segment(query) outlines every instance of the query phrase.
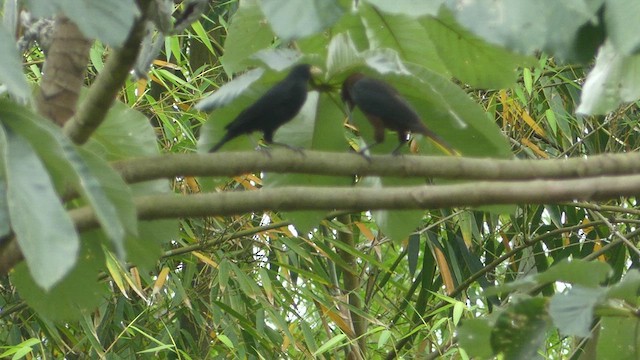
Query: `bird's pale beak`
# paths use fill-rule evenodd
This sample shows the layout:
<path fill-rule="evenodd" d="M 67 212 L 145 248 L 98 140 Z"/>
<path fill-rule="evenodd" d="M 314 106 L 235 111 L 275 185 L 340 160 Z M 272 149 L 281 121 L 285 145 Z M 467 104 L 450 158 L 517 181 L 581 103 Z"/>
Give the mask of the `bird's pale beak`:
<path fill-rule="evenodd" d="M 315 66 L 311 66 L 310 71 L 310 73 L 314 76 L 318 76 L 322 74 L 322 70 L 319 67 Z"/>

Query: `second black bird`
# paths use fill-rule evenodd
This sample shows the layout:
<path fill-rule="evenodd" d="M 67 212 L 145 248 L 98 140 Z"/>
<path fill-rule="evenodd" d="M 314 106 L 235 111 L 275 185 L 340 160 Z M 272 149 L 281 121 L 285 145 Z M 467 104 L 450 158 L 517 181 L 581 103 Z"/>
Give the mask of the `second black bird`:
<path fill-rule="evenodd" d="M 307 84 L 311 77 L 311 66 L 307 64 L 301 64 L 295 66 L 285 78 L 270 89 L 254 103 L 243 111 L 230 123 L 225 128 L 227 132 L 223 138 L 208 151 L 213 152 L 217 151 L 227 142 L 243 134 L 248 134 L 257 131 L 263 132 L 263 138 L 266 144 L 274 144 L 273 137 L 275 132 L 279 127 L 293 119 L 298 113 L 306 101 L 307 95 Z"/>
<path fill-rule="evenodd" d="M 374 138 L 376 142 L 359 151 L 362 153 L 373 146 L 383 142 L 385 137 L 385 129 L 396 130 L 400 143 L 393 152 L 395 155 L 408 140 L 408 133 L 419 133 L 429 138 L 450 154 L 456 154 L 456 150 L 443 139 L 425 126 L 420 117 L 410 104 L 401 96 L 396 89 L 384 82 L 364 75 L 360 73 L 356 73 L 349 76 L 343 83 L 341 94 L 342 99 L 348 106 L 351 112 L 357 105 L 374 128 Z"/>

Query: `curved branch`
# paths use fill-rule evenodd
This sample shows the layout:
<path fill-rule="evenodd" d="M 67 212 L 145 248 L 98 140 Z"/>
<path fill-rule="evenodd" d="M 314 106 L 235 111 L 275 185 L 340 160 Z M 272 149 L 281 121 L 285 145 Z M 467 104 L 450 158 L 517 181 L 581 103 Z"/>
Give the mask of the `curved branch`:
<path fill-rule="evenodd" d="M 542 204 L 578 200 L 598 200 L 640 194 L 640 175 L 627 175 L 564 180 L 540 180 L 509 182 L 482 182 L 446 185 L 429 185 L 406 187 L 376 188 L 328 187 L 321 188 L 297 186 L 246 191 L 184 195 L 170 194 L 142 196 L 134 199 L 140 219 L 147 220 L 168 218 L 195 217 L 238 214 L 271 210 L 285 211 L 300 210 L 325 210 L 344 209 L 354 211 L 385 209 L 422 209 L 505 204 Z M 92 209 L 85 207 L 69 211 L 79 229 L 88 229 L 98 225 Z"/>
<path fill-rule="evenodd" d="M 584 158 L 574 158 L 555 160 L 514 160 L 441 156 L 405 156 L 373 155 L 371 163 L 355 153 L 334 153 L 306 150 L 302 155 L 283 149 L 273 149 L 267 154 L 263 152 L 228 152 L 209 154 L 176 154 L 120 161 L 113 164 L 127 182 L 133 183 L 161 178 L 172 178 L 178 176 L 232 176 L 259 171 L 272 172 L 301 173 L 322 175 L 349 176 L 356 174 L 363 176 L 370 175 L 404 177 L 428 177 L 452 179 L 497 180 L 524 180 L 540 178 L 556 179 L 631 174 L 640 173 L 640 153 L 605 154 Z"/>

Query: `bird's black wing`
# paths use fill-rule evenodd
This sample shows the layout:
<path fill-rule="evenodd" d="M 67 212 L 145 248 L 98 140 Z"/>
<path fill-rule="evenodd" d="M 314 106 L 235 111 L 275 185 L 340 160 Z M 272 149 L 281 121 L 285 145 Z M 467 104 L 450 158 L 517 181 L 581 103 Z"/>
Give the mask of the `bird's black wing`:
<path fill-rule="evenodd" d="M 287 78 L 270 89 L 254 103 L 239 114 L 234 121 L 227 125 L 226 129 L 230 132 L 235 133 L 249 133 L 255 131 L 275 130 L 281 125 L 290 120 L 296 115 L 306 100 L 307 91 L 306 86 L 307 79 L 291 79 Z"/>
<path fill-rule="evenodd" d="M 410 104 L 400 96 L 396 89 L 381 81 L 370 78 L 363 78 L 353 84 L 350 90 L 351 97 L 364 114 L 380 118 L 388 129 L 404 131 L 421 129 L 424 126 L 421 121 L 419 116 Z"/>

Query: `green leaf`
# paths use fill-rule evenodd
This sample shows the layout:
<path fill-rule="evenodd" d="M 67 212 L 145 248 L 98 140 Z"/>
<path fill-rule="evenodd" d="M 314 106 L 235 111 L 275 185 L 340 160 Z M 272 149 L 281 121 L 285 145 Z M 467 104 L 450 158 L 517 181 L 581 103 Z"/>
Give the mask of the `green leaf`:
<path fill-rule="evenodd" d="M 366 0 L 366 2 L 370 3 L 380 10 L 389 14 L 399 14 L 411 17 L 421 17 L 427 15 L 436 16 L 440 7 L 446 0 L 396 0 L 392 1 L 384 0 Z"/>
<path fill-rule="evenodd" d="M 15 41 L 7 31 L 2 27 L 0 27 L 0 67 L 4 70 L 0 72 L 0 84 L 4 84 L 11 95 L 23 102 L 29 99 L 31 91 L 23 72 L 22 62 L 15 45 Z"/>
<path fill-rule="evenodd" d="M 409 236 L 407 248 L 407 256 L 409 272 L 410 276 L 414 276 L 416 271 L 420 252 L 420 234 L 414 234 Z"/>
<path fill-rule="evenodd" d="M 139 268 L 150 270 L 155 268 L 158 258 L 163 254 L 163 246 L 178 238 L 179 222 L 175 219 L 166 219 L 168 220 L 138 221 L 138 232 L 137 236 L 129 235 L 126 240 L 125 245 L 128 260 Z"/>
<path fill-rule="evenodd" d="M 314 352 L 313 355 L 315 357 L 326 352 L 331 350 L 335 350 L 343 345 L 342 343 L 346 340 L 347 340 L 347 336 L 345 334 L 341 333 L 340 333 L 327 341 Z"/>
<path fill-rule="evenodd" d="M 261 50 L 250 57 L 259 61 L 271 69 L 277 71 L 281 71 L 291 67 L 300 59 L 301 55 L 298 51 L 291 49 L 286 48 L 280 49 L 272 49 L 270 48 Z"/>
<path fill-rule="evenodd" d="M 636 269 L 631 269 L 625 274 L 623 279 L 618 283 L 608 288 L 607 294 L 607 298 L 620 299 L 624 300 L 630 304 L 637 305 L 638 303 L 638 292 L 640 288 L 640 272 Z"/>
<path fill-rule="evenodd" d="M 80 148 L 79 153 L 91 173 L 95 175 L 108 200 L 115 208 L 115 215 L 127 234 L 136 235 L 138 231 L 137 224 L 137 213 L 133 201 L 131 189 L 124 181 L 121 175 L 112 168 L 106 161 L 84 148 Z"/>
<path fill-rule="evenodd" d="M 195 109 L 202 111 L 211 111 L 226 105 L 228 104 L 244 93 L 254 83 L 261 78 L 264 73 L 264 69 L 260 68 L 256 68 L 247 72 L 242 75 L 235 78 L 222 86 L 212 94 L 196 104 Z"/>
<path fill-rule="evenodd" d="M 268 25 L 264 20 L 264 16 L 260 8 L 255 0 L 240 1 L 240 6 L 232 18 L 224 45 L 224 54 L 220 60 L 226 72 L 230 75 L 245 69 L 249 63 L 248 60 L 251 55 L 270 46 L 275 36 Z"/>
<path fill-rule="evenodd" d="M 325 72 L 326 79 L 330 79 L 337 74 L 350 71 L 348 70 L 355 65 L 362 65 L 363 61 L 349 33 L 341 33 L 332 38 L 328 46 L 327 52 L 326 73 Z"/>
<path fill-rule="evenodd" d="M 637 53 L 640 49 L 640 39 L 637 35 L 640 31 L 640 23 L 636 17 L 640 12 L 640 2 L 633 0 L 618 0 L 616 1 L 606 1 L 605 12 L 605 21 L 608 36 L 618 52 L 624 55 L 629 55 Z"/>
<path fill-rule="evenodd" d="M 26 0 L 28 7 L 29 11 L 32 12 L 33 16 L 37 18 L 44 18 L 54 16 L 57 9 L 54 1 L 48 0 Z"/>
<path fill-rule="evenodd" d="M 129 34 L 135 19 L 141 14 L 134 0 L 56 0 L 57 5 L 68 18 L 75 23 L 86 37 L 98 39 L 103 42 L 113 47 L 121 47 Z"/>
<path fill-rule="evenodd" d="M 640 336 L 637 330 L 640 325 L 639 319 L 633 318 L 609 317 L 602 317 L 600 325 L 600 332 L 598 337 L 597 350 L 598 359 L 635 360 L 640 350 Z"/>
<path fill-rule="evenodd" d="M 12 281 L 21 297 L 25 300 L 27 304 L 47 319 L 60 321 L 78 319 L 83 313 L 92 312 L 105 298 L 109 293 L 108 282 L 98 281 L 98 275 L 104 263 L 104 255 L 98 242 L 91 241 L 82 241 L 81 249 L 76 264 L 64 279 L 48 290 L 43 290 L 29 274 L 29 270 L 24 263 L 18 264 L 10 275 Z M 50 255 L 46 262 L 50 262 L 56 259 Z M 47 266 L 45 262 L 39 266 Z M 82 239 L 87 240 L 84 235 Z"/>
<path fill-rule="evenodd" d="M 614 110 L 623 102 L 631 102 L 640 98 L 640 55 L 624 56 L 616 50 L 611 42 L 607 41 L 601 48 L 596 59 L 595 65 L 588 75 L 583 87 L 579 106 L 576 110 L 577 113 L 591 115 L 603 115 Z"/>
<path fill-rule="evenodd" d="M 115 102 L 109 111 L 105 120 L 93 135 L 85 147 L 106 160 L 111 161 L 126 159 L 134 157 L 155 156 L 159 154 L 156 135 L 146 116 L 120 102 Z M 128 260 L 144 269 L 150 269 L 155 265 L 157 260 L 162 253 L 161 245 L 177 238 L 178 221 L 174 219 L 168 220 L 142 221 L 137 222 L 137 233 L 131 231 L 129 222 L 122 220 L 127 231 L 125 245 Z M 120 211 L 125 211 L 124 218 L 128 218 L 128 192 L 136 196 L 170 192 L 168 180 L 159 180 L 130 185 L 129 190 L 119 194 L 111 194 L 118 191 L 120 186 L 116 180 L 111 181 L 108 177 L 103 179 L 110 184 L 105 190 Z"/>
<path fill-rule="evenodd" d="M 424 211 L 420 210 L 377 210 L 371 212 L 376 223 L 382 232 L 388 237 L 397 243 L 403 242 L 422 222 Z M 424 180 L 417 179 L 397 178 L 386 178 L 371 177 L 364 179 L 363 185 L 368 185 L 375 188 L 399 186 L 412 186 L 420 183 L 424 183 Z M 395 145 L 390 142 L 374 147 L 375 151 L 381 151 L 388 154 Z"/>
<path fill-rule="evenodd" d="M 109 161 L 127 159 L 135 157 L 150 156 L 158 155 L 159 153 L 156 134 L 147 117 L 139 111 L 132 109 L 129 106 L 117 100 L 108 112 L 104 122 L 100 126 L 92 136 L 86 146 L 94 153 Z"/>
<path fill-rule="evenodd" d="M 585 337 L 589 336 L 593 318 L 593 312 L 595 307 L 604 297 L 606 293 L 606 289 L 602 288 L 588 288 L 579 286 L 575 286 L 561 294 L 557 294 L 552 297 L 549 306 L 549 312 L 554 324 L 560 331 L 564 335 Z"/>
<path fill-rule="evenodd" d="M 556 281 L 560 281 L 587 287 L 595 287 L 604 282 L 611 272 L 611 267 L 607 263 L 596 261 L 588 261 L 576 259 L 571 261 L 567 260 L 562 261 L 543 273 L 537 275 L 537 280 L 539 284 L 550 283 Z"/>
<path fill-rule="evenodd" d="M 45 163 L 55 181 L 59 184 L 69 181 L 82 194 L 83 198 L 91 205 L 95 212 L 99 222 L 121 258 L 125 256 L 123 244 L 124 236 L 124 230 L 123 225 L 115 207 L 103 189 L 101 184 L 76 150 L 75 146 L 61 132 L 59 128 L 49 121 L 42 119 L 23 108 L 18 107 L 10 103 L 5 103 L 0 111 L 3 122 L 30 142 L 39 155 Z"/>
<path fill-rule="evenodd" d="M 530 298 L 513 304 L 499 316 L 491 333 L 491 343 L 494 351 L 504 353 L 505 359 L 536 359 L 541 358 L 537 352 L 545 340 L 548 324 L 545 307 L 546 301 L 542 298 Z"/>
<path fill-rule="evenodd" d="M 452 75 L 463 83 L 482 88 L 503 88 L 512 86 L 517 78 L 516 70 L 519 66 L 530 65 L 534 63 L 532 59 L 511 53 L 503 48 L 488 43 L 462 27 L 453 19 L 450 12 L 444 10 L 438 18 L 424 18 L 421 23 L 427 31 L 439 54 L 447 59 L 445 65 Z"/>
<path fill-rule="evenodd" d="M 464 320 L 461 326 L 457 329 L 457 333 L 460 346 L 471 356 L 480 358 L 481 359 L 486 359 L 491 357 L 495 354 L 491 347 L 491 335 L 493 328 L 494 322 L 487 318 L 480 318 L 476 319 L 470 319 Z"/>
<path fill-rule="evenodd" d="M 359 9 L 366 31 L 369 42 L 372 49 L 391 49 L 397 52 L 401 59 L 406 62 L 416 64 L 442 74 L 447 74 L 448 70 L 439 55 L 437 50 L 428 33 L 418 20 L 402 15 L 394 15 L 382 14 L 371 7 L 362 5 Z"/>
<path fill-rule="evenodd" d="M 586 2 L 582 0 L 567 2 L 561 2 L 553 0 L 530 1 L 526 0 L 479 0 L 462 4 L 447 3 L 450 9 L 461 24 L 480 37 L 491 43 L 526 54 L 532 54 L 538 50 L 545 50 L 568 61 L 572 60 L 587 61 L 591 56 L 583 52 L 586 46 L 592 52 L 596 50 L 600 39 L 594 34 L 588 38 L 584 38 L 584 27 L 594 21 L 597 12 L 604 0 L 598 0 Z"/>
<path fill-rule="evenodd" d="M 259 3 L 273 31 L 282 39 L 286 41 L 296 39 L 303 38 L 319 32 L 332 25 L 340 18 L 344 11 L 337 0 L 314 0 L 300 1 L 278 0 L 264 0 Z"/>
<path fill-rule="evenodd" d="M 7 179 L 7 198 L 11 221 L 16 237 L 34 280 L 43 289 L 48 290 L 64 278 L 76 262 L 79 245 L 79 239 L 74 226 L 58 197 L 47 171 L 28 141 L 7 129 L 3 141 L 5 172 Z"/>

